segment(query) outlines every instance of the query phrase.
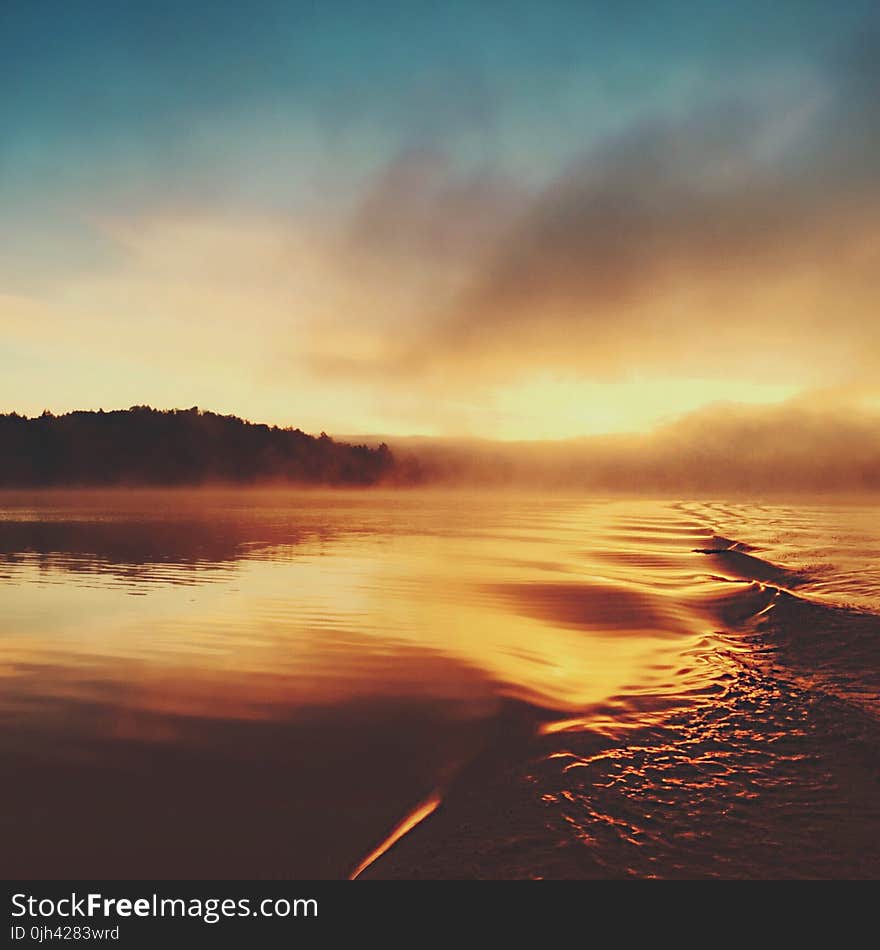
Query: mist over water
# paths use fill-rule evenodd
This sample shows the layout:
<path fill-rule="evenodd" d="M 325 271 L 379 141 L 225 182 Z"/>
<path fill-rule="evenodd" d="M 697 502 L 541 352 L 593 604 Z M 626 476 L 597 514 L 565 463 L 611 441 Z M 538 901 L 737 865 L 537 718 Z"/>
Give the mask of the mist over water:
<path fill-rule="evenodd" d="M 22 877 L 346 877 L 415 812 L 424 819 L 362 871 L 377 877 L 876 876 L 880 871 L 880 524 L 876 505 L 752 504 L 517 492 L 328 492 L 290 491 L 8 492 L 0 496 L 0 722 L 2 873 Z"/>

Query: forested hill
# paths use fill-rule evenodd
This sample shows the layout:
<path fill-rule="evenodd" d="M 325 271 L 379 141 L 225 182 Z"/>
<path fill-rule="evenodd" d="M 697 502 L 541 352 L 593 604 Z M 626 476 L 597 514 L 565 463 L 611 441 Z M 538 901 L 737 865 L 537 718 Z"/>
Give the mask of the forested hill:
<path fill-rule="evenodd" d="M 13 413 L 0 416 L 0 485 L 9 487 L 52 486 L 160 485 L 280 482 L 339 485 L 373 485 L 390 476 L 396 462 L 387 446 L 372 447 L 337 442 L 324 434 L 316 438 L 297 429 L 272 427 L 196 409 L 160 411 L 145 405 L 117 411 L 77 411 L 57 416 L 47 412 L 32 419 Z"/>

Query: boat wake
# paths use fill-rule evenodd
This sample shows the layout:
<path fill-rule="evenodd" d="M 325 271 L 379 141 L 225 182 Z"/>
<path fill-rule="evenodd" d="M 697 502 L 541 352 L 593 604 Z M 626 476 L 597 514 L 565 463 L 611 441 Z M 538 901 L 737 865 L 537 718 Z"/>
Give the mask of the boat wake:
<path fill-rule="evenodd" d="M 619 696 L 578 716 L 541 720 L 530 743 L 498 761 L 475 762 L 460 774 L 437 813 L 374 865 L 365 877 L 585 878 L 626 877 L 877 877 L 880 863 L 880 613 L 846 603 L 848 590 L 835 590 L 833 558 L 789 567 L 776 563 L 768 537 L 779 538 L 780 512 L 774 512 L 776 534 L 760 521 L 756 539 L 737 540 L 726 526 L 706 519 L 707 507 L 691 506 L 687 523 L 616 524 L 605 534 L 615 545 L 591 553 L 591 565 L 604 567 L 603 581 L 514 592 L 525 608 L 561 623 L 628 632 L 642 624 L 666 638 L 677 621 L 683 631 L 704 630 L 698 643 L 688 642 L 675 696 Z M 805 545 L 804 558 L 816 554 Z"/>

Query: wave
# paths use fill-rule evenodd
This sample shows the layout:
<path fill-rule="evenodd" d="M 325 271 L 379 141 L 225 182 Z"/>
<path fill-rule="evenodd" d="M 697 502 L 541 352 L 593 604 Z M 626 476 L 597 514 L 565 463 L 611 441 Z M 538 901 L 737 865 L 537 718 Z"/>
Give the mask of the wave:
<path fill-rule="evenodd" d="M 516 757 L 474 762 L 449 788 L 441 808 L 365 875 L 388 878 L 829 877 L 877 877 L 880 862 L 880 614 L 827 600 L 827 567 L 788 567 L 756 554 L 765 545 L 737 540 L 710 523 L 703 524 L 702 544 L 687 553 L 710 560 L 711 572 L 706 574 L 673 543 L 690 535 L 651 524 L 640 549 L 592 552 L 593 562 L 636 573 L 640 580 L 596 579 L 547 585 L 518 585 L 505 591 L 522 609 L 562 625 L 669 634 L 686 616 L 702 618 L 712 631 L 687 651 L 708 673 L 699 689 L 682 687 L 678 699 L 624 697 L 544 727 Z M 638 532 L 630 522 L 626 542 L 636 548 Z"/>
<path fill-rule="evenodd" d="M 694 548 L 695 552 L 709 557 L 716 569 L 735 578 L 751 581 L 769 582 L 779 587 L 796 588 L 808 582 L 810 578 L 803 574 L 787 570 L 769 562 L 735 548 L 713 548 Z"/>

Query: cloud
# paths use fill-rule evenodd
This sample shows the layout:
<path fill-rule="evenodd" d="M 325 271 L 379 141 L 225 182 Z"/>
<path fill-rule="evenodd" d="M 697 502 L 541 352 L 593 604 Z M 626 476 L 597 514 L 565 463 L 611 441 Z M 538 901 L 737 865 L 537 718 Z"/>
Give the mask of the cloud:
<path fill-rule="evenodd" d="M 438 379 L 469 387 L 519 379 L 550 368 L 601 380 L 639 373 L 720 374 L 759 379 L 771 372 L 792 381 L 816 385 L 880 370 L 880 329 L 874 316 L 880 285 L 880 98 L 879 43 L 871 38 L 797 89 L 771 87 L 764 97 L 720 101 L 681 117 L 644 120 L 579 158 L 541 190 L 519 189 L 485 171 L 464 175 L 435 155 L 403 156 L 382 172 L 354 217 L 348 250 L 383 275 L 368 314 L 361 307 L 339 317 L 384 340 L 368 361 L 340 360 L 338 370 L 427 385 Z M 403 286 L 417 291 L 392 320 L 383 313 L 382 298 L 399 299 Z"/>

